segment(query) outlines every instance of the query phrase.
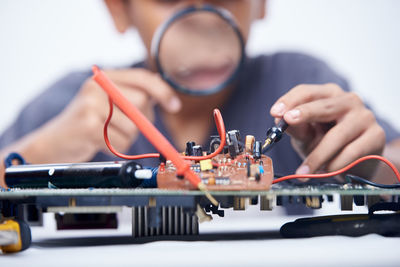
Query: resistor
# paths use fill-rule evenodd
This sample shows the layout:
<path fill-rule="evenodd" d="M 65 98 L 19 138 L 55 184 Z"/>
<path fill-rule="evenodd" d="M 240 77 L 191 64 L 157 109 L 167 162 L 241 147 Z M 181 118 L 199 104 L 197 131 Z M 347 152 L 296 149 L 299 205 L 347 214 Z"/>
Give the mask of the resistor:
<path fill-rule="evenodd" d="M 163 163 L 160 163 L 159 170 L 160 172 L 164 172 L 165 170 L 165 163 L 161 162 Z"/>

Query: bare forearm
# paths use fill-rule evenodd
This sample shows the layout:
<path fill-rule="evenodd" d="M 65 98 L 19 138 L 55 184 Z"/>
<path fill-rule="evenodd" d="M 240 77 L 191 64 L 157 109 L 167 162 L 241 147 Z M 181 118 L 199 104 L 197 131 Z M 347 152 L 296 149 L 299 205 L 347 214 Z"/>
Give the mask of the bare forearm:
<path fill-rule="evenodd" d="M 29 134 L 1 150 L 0 153 L 1 160 L 4 161 L 5 157 L 10 153 L 15 152 L 21 155 L 27 162 L 34 163 L 47 163 L 51 162 L 52 152 L 51 148 L 49 146 L 51 140 L 47 137 L 41 134 L 39 130 Z"/>
<path fill-rule="evenodd" d="M 7 187 L 4 180 L 5 170 L 4 161 L 6 157 L 7 157 L 9 153 L 15 152 L 21 155 L 27 161 L 33 163 L 47 163 L 51 161 L 51 152 L 46 150 L 44 144 L 40 138 L 37 132 L 33 132 L 14 143 L 5 148 L 0 151 L 0 187 Z"/>

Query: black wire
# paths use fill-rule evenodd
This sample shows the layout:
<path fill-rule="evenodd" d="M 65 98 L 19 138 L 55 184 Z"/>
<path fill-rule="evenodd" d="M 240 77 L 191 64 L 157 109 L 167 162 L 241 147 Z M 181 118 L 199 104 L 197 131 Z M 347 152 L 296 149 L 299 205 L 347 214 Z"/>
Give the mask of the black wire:
<path fill-rule="evenodd" d="M 393 189 L 400 188 L 400 184 L 393 184 L 389 185 L 383 184 L 375 183 L 363 178 L 353 175 L 348 174 L 348 175 L 345 176 L 345 178 L 351 181 L 356 181 L 360 183 L 367 184 L 375 187 L 387 189 Z"/>

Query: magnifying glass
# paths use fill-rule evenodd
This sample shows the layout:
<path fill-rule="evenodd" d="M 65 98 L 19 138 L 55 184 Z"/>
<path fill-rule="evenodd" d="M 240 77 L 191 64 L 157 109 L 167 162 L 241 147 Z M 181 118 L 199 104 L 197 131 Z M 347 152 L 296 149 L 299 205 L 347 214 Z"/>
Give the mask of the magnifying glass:
<path fill-rule="evenodd" d="M 152 42 L 152 53 L 157 68 L 163 79 L 179 92 L 197 96 L 214 94 L 222 90 L 232 83 L 240 72 L 244 62 L 244 39 L 233 17 L 229 11 L 209 5 L 189 6 L 177 12 L 164 23 L 157 30 Z"/>

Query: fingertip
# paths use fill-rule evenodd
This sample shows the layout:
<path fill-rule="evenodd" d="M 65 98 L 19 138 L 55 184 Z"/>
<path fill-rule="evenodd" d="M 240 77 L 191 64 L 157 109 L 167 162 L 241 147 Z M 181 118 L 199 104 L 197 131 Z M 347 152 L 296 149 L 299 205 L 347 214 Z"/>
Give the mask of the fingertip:
<path fill-rule="evenodd" d="M 285 113 L 283 117 L 284 117 L 285 121 L 290 124 L 299 122 L 301 117 L 301 113 L 300 110 L 296 109 L 294 109 Z"/>
<path fill-rule="evenodd" d="M 310 167 L 307 165 L 301 165 L 296 171 L 296 175 L 303 175 L 310 174 Z"/>
<path fill-rule="evenodd" d="M 273 105 L 270 110 L 270 114 L 275 117 L 280 117 L 284 115 L 286 107 L 284 103 L 282 102 L 278 102 Z"/>
<path fill-rule="evenodd" d="M 180 99 L 176 96 L 172 96 L 168 101 L 165 106 L 168 111 L 172 113 L 176 113 L 180 111 L 182 107 L 182 104 Z"/>
<path fill-rule="evenodd" d="M 301 165 L 296 171 L 296 175 L 303 175 L 310 174 L 310 167 L 307 165 Z M 306 182 L 310 179 L 308 178 L 299 178 L 298 180 L 302 182 Z"/>

